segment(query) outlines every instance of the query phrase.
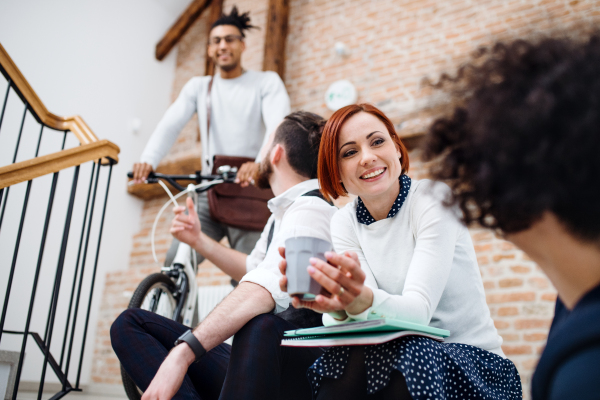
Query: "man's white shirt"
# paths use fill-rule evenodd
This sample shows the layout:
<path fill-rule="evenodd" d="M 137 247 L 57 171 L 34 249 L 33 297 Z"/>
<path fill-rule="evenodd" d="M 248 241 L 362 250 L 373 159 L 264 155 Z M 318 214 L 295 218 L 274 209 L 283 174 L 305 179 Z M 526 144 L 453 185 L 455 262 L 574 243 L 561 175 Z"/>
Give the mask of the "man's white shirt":
<path fill-rule="evenodd" d="M 276 304 L 275 313 L 282 312 L 288 308 L 291 300 L 288 294 L 279 289 L 279 280 L 282 276 L 279 270 L 279 263 L 282 259 L 277 248 L 285 246 L 285 239 L 303 236 L 315 237 L 331 242 L 330 229 L 330 222 L 337 209 L 318 197 L 301 195 L 319 188 L 317 179 L 312 179 L 296 185 L 268 202 L 268 206 L 272 213 L 255 247 L 246 260 L 246 266 L 247 272 L 240 282 L 252 282 L 261 286 L 270 292 Z M 273 223 L 275 224 L 272 240 L 267 251 L 268 235 Z"/>
<path fill-rule="evenodd" d="M 210 76 L 195 77 L 186 83 L 175 102 L 171 105 L 157 126 L 143 152 L 141 161 L 152 165 L 154 170 L 172 146 L 180 132 L 195 113 L 197 113 L 202 143 L 202 172 L 209 175 L 212 171 L 212 163 L 214 155 L 240 156 L 253 158 L 260 162 L 260 150 L 267 142 L 270 134 L 290 111 L 290 101 L 284 85 L 277 73 L 270 71 L 261 72 L 255 71 L 245 71 L 241 76 L 231 79 L 222 79 L 218 74 L 214 78 L 211 94 L 211 108 L 210 135 L 207 134 L 207 108 L 206 101 Z"/>

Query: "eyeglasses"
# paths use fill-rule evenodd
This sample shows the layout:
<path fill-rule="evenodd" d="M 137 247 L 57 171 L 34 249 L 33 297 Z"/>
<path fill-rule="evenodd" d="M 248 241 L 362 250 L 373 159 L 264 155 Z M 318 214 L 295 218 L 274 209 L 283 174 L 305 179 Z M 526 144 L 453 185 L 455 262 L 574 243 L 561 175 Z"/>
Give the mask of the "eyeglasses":
<path fill-rule="evenodd" d="M 208 44 L 213 45 L 219 45 L 221 40 L 224 40 L 227 44 L 231 44 L 237 41 L 242 41 L 244 37 L 237 35 L 228 35 L 224 37 L 222 37 L 214 36 L 209 38 Z"/>

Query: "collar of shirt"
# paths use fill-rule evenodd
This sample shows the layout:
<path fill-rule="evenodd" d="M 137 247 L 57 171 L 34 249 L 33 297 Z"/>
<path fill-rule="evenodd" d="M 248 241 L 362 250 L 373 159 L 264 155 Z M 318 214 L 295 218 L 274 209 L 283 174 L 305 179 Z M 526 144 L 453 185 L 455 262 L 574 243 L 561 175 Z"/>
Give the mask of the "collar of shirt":
<path fill-rule="evenodd" d="M 300 196 L 309 191 L 320 188 L 319 187 L 317 179 L 312 179 L 300 183 L 294 186 L 277 196 L 268 201 L 268 207 L 275 218 L 281 218 L 289 206 Z"/>
<path fill-rule="evenodd" d="M 403 205 L 411 186 L 411 178 L 404 174 L 399 177 L 400 185 L 400 189 L 399 193 L 390 210 L 386 218 L 391 218 L 395 216 Z M 372 217 L 372 216 L 364 204 L 362 200 L 358 196 L 358 202 L 356 210 L 357 221 L 365 225 L 369 225 L 377 221 Z"/>

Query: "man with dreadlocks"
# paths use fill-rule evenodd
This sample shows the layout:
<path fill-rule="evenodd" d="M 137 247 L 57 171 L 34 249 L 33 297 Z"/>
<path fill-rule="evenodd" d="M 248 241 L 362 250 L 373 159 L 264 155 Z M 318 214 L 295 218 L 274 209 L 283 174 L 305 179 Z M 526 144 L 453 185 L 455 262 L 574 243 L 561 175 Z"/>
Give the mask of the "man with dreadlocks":
<path fill-rule="evenodd" d="M 169 108 L 157 126 L 144 150 L 140 162 L 133 165 L 134 182 L 139 183 L 144 181 L 170 149 L 183 127 L 196 112 L 198 116 L 202 146 L 202 174 L 211 174 L 214 155 L 238 156 L 256 158 L 256 163 L 244 164 L 237 175 L 243 185 L 252 178 L 260 160 L 260 150 L 267 144 L 269 135 L 290 111 L 290 101 L 284 85 L 277 73 L 270 71 L 261 72 L 246 70 L 241 66 L 241 56 L 245 49 L 245 32 L 256 27 L 251 25 L 248 12 L 240 14 L 234 5 L 229 15 L 222 15 L 212 26 L 208 41 L 208 55 L 219 69 L 215 76 L 193 77 L 183 88 L 178 98 Z M 242 230 L 211 220 L 206 193 L 199 195 L 197 207 L 204 233 L 219 242 L 226 235 L 232 248 L 247 254 L 253 249 L 260 236 L 260 232 Z M 210 95 L 211 111 L 207 117 L 207 101 Z M 205 258 L 199 254 L 198 263 Z"/>

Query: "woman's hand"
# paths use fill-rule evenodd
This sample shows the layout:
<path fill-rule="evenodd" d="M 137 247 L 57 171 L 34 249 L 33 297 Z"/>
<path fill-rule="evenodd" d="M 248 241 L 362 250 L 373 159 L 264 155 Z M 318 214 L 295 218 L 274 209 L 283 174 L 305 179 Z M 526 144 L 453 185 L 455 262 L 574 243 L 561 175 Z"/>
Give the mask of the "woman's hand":
<path fill-rule="evenodd" d="M 195 249 L 198 249 L 200 245 L 201 233 L 201 224 L 195 208 L 195 206 L 191 198 L 186 198 L 186 204 L 188 211 L 187 216 L 185 213 L 186 207 L 182 206 L 176 207 L 174 209 L 175 216 L 172 222 L 170 233 L 178 240 L 189 245 Z"/>
<path fill-rule="evenodd" d="M 308 269 L 309 274 L 322 286 L 323 291 L 313 302 L 301 301 L 295 295 L 292 299 L 292 305 L 296 308 L 308 308 L 318 312 L 338 313 L 339 317 L 343 317 L 342 310 L 357 314 L 368 308 L 372 303 L 372 291 L 364 285 L 365 275 L 361 268 L 356 252 L 348 252 L 342 255 L 328 251 L 325 255 L 328 263 L 316 258 L 310 258 L 311 265 Z M 284 257 L 279 266 L 283 276 L 280 280 L 281 291 L 287 291 L 287 279 L 285 275 L 286 268 L 285 253 L 284 248 L 279 248 L 280 254 Z"/>

